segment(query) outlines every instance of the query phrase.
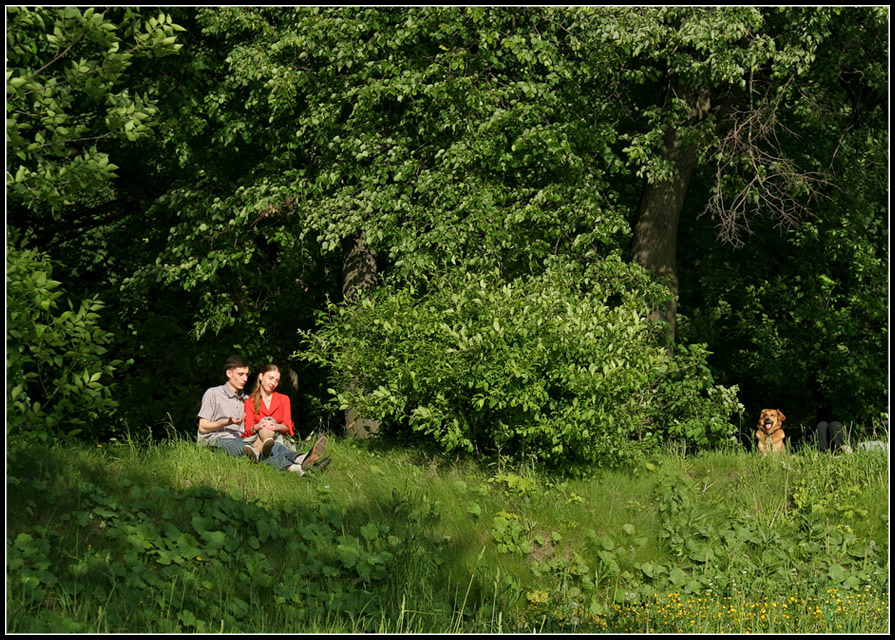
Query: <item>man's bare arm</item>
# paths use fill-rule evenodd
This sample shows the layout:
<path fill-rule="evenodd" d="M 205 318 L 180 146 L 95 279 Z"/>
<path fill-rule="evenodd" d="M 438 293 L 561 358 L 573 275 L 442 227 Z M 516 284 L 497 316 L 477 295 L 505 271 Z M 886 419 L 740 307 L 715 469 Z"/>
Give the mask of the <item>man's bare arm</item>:
<path fill-rule="evenodd" d="M 231 417 L 218 421 L 211 421 L 200 417 L 198 424 L 199 432 L 203 434 L 212 433 L 232 424 L 238 424 L 243 422 L 245 418 L 240 418 L 238 419 Z"/>

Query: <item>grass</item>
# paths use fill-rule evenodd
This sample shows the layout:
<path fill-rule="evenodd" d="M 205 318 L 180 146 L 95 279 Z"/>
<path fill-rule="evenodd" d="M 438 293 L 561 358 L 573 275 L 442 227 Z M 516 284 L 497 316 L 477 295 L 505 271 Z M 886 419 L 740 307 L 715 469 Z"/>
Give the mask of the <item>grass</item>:
<path fill-rule="evenodd" d="M 7 461 L 7 630 L 11 632 L 178 632 L 469 633 L 601 631 L 618 632 L 888 632 L 888 457 L 880 452 L 833 456 L 810 451 L 769 459 L 734 450 L 687 456 L 674 449 L 627 469 L 596 469 L 590 478 L 553 478 L 527 466 L 448 459 L 377 442 L 330 438 L 331 467 L 300 478 L 177 439 L 156 443 L 131 438 L 94 445 L 58 442 L 33 446 L 10 444 Z"/>

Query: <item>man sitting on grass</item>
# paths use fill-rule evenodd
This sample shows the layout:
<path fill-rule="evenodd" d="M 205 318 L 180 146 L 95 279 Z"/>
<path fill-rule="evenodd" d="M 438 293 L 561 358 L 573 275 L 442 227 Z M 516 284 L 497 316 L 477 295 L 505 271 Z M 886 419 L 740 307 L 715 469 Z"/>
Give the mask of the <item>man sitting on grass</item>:
<path fill-rule="evenodd" d="M 247 455 L 253 462 L 259 462 L 259 457 L 251 445 L 243 442 L 243 431 L 242 427 L 245 417 L 245 397 L 243 390 L 248 378 L 249 364 L 243 357 L 237 355 L 229 357 L 225 363 L 225 374 L 228 381 L 223 385 L 208 389 L 203 396 L 199 414 L 197 439 L 200 444 L 208 446 L 219 447 L 229 454 L 234 456 Z M 277 469 L 295 472 L 302 476 L 311 466 L 324 467 L 329 461 L 329 457 L 323 458 L 327 442 L 324 435 L 317 439 L 309 452 L 304 454 L 298 454 L 279 443 L 275 443 L 263 461 Z"/>

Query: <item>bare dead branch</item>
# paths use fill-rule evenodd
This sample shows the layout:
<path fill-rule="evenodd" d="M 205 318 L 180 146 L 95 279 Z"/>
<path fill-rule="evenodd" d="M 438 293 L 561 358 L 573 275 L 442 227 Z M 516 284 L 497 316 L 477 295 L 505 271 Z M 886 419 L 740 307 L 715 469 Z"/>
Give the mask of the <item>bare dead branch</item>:
<path fill-rule="evenodd" d="M 772 95 L 781 96 L 786 92 L 757 92 L 750 77 L 748 85 L 750 96 L 747 108 L 731 112 L 714 150 L 716 167 L 712 194 L 702 214 L 713 216 L 717 221 L 717 232 L 719 239 L 736 247 L 743 246 L 745 235 L 751 235 L 750 218 L 756 214 L 769 215 L 777 220 L 777 228 L 794 228 L 807 219 L 813 217 L 813 205 L 832 183 L 827 173 L 803 170 L 795 161 L 782 152 L 781 136 L 797 138 L 797 134 L 786 127 L 777 117 L 781 98 L 768 98 Z M 729 191 L 732 186 L 735 190 L 732 197 Z"/>

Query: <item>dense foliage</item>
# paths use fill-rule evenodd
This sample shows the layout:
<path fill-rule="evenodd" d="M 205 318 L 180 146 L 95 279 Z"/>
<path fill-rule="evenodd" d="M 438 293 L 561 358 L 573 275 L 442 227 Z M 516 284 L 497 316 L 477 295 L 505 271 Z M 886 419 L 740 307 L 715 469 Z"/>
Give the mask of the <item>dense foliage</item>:
<path fill-rule="evenodd" d="M 106 434 L 112 433 L 108 420 L 118 405 L 112 397 L 114 372 L 122 363 L 106 356 L 113 335 L 101 328 L 99 312 L 104 305 L 97 299 L 66 300 L 59 281 L 52 279 L 53 267 L 46 254 L 15 243 L 7 247 L 6 268 L 6 296 L 7 429 L 19 432 L 23 430 L 39 439 L 45 439 L 59 433 L 78 433 L 81 427 L 102 422 Z"/>
<path fill-rule="evenodd" d="M 110 197 L 110 183 L 118 167 L 99 146 L 106 138 L 121 138 L 132 142 L 149 135 L 158 111 L 146 80 L 126 74 L 134 58 L 171 55 L 181 48 L 174 33 L 183 30 L 163 13 L 148 17 L 130 10 L 102 9 L 7 7 L 7 191 L 30 208 L 52 212 L 58 218 L 64 208 L 84 201 L 99 202 Z"/>
<path fill-rule="evenodd" d="M 747 420 L 765 404 L 779 405 L 796 425 L 821 415 L 867 422 L 887 411 L 887 10 L 878 8 L 349 8 L 243 7 L 148 9 L 7 8 L 8 20 L 8 339 L 19 355 L 7 361 L 8 404 L 15 391 L 17 411 L 48 411 L 55 430 L 68 431 L 67 409 L 53 410 L 48 375 L 82 394 L 90 415 L 119 430 L 167 421 L 190 433 L 202 388 L 219 383 L 221 362 L 232 352 L 285 365 L 301 431 L 311 418 L 335 424 L 339 406 L 357 406 L 383 421 L 385 434 L 424 434 L 441 448 L 511 453 L 566 467 L 623 461 L 664 438 L 701 446 L 724 439 L 742 400 Z M 648 318 L 679 295 L 681 321 L 672 356 Z M 364 250 L 371 290 L 354 300 L 344 300 L 350 251 Z M 649 222 L 662 247 L 640 231 L 655 203 L 673 194 L 682 232 Z M 78 320 L 96 337 L 93 345 L 52 354 L 36 348 L 43 336 L 80 332 Z M 643 255 L 653 252 L 673 275 L 662 289 L 645 275 L 663 276 Z M 50 318 L 62 289 L 74 301 L 66 320 Z M 87 351 L 91 361 L 71 371 L 65 359 Z M 738 251 L 717 242 L 718 233 L 747 243 Z M 48 258 L 61 285 L 50 289 Z M 44 285 L 26 273 L 47 272 Z"/>
<path fill-rule="evenodd" d="M 455 264 L 482 271 L 497 267 L 509 278 L 533 271 L 549 255 L 591 251 L 596 230 L 601 242 L 624 243 L 628 226 L 605 179 L 619 164 L 607 146 L 613 142 L 612 127 L 587 117 L 599 77 L 578 52 L 581 45 L 539 10 L 514 13 L 481 9 L 227 9 L 201 10 L 195 18 L 210 45 L 197 52 L 195 74 L 211 67 L 223 76 L 211 85 L 186 73 L 186 100 L 197 103 L 168 142 L 196 182 L 184 182 L 157 203 L 157 210 L 177 211 L 179 220 L 158 260 L 144 269 L 145 275 L 189 289 L 200 300 L 195 326 L 198 334 L 242 323 L 244 329 L 282 333 L 295 327 L 276 327 L 279 317 L 322 305 L 322 294 L 333 291 L 332 255 L 338 270 L 345 243 L 360 232 L 392 276 L 415 282 Z"/>
<path fill-rule="evenodd" d="M 820 419 L 854 420 L 868 425 L 888 410 L 888 146 L 885 122 L 888 80 L 886 66 L 871 51 L 888 37 L 886 28 L 872 12 L 839 10 L 805 26 L 819 42 L 811 65 L 804 68 L 798 82 L 801 97 L 777 112 L 779 135 L 798 161 L 830 180 L 799 226 L 791 226 L 772 216 L 752 218 L 742 235 L 753 239 L 734 252 L 711 242 L 716 220 L 690 218 L 683 230 L 695 243 L 681 254 L 682 302 L 687 317 L 683 337 L 708 342 L 719 381 L 738 384 L 747 406 L 769 403 L 789 407 L 809 429 Z"/>

